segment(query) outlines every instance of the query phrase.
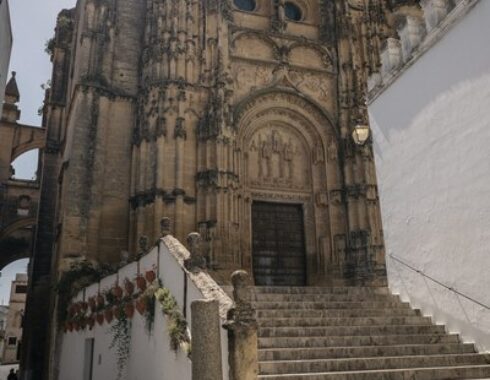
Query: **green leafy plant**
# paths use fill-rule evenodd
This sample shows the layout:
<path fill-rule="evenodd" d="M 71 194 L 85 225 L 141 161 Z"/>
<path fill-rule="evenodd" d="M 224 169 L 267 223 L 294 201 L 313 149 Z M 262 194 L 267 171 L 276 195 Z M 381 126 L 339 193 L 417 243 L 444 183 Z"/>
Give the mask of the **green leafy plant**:
<path fill-rule="evenodd" d="M 104 277 L 113 273 L 113 269 L 108 266 L 101 266 L 95 265 L 88 261 L 81 261 L 72 265 L 69 270 L 62 273 L 58 282 L 55 288 L 58 296 L 58 319 L 60 327 L 66 320 L 67 316 L 67 307 L 69 302 L 79 291 L 93 283 L 99 281 Z"/>
<path fill-rule="evenodd" d="M 155 298 L 159 303 L 164 314 L 168 319 L 168 332 L 170 337 L 171 347 L 175 352 L 181 347 L 186 347 L 188 354 L 190 351 L 190 339 L 188 331 L 188 324 L 178 307 L 177 303 L 175 299 L 167 288 L 160 287 L 155 293 Z"/>
<path fill-rule="evenodd" d="M 113 337 L 111 342 L 110 349 L 115 349 L 117 357 L 117 379 L 121 379 L 124 370 L 130 357 L 131 337 L 131 322 L 125 315 L 122 305 L 117 307 L 116 313 L 117 315 L 115 323 L 111 326 L 109 330 Z"/>

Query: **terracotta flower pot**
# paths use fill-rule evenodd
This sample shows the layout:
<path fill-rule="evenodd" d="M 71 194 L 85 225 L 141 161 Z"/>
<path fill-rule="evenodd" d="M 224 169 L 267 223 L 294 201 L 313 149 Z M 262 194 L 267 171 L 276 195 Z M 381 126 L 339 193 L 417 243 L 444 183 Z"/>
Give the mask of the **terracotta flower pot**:
<path fill-rule="evenodd" d="M 87 323 L 90 330 L 92 330 L 95 325 L 95 316 L 91 315 L 88 319 Z"/>
<path fill-rule="evenodd" d="M 68 309 L 68 315 L 71 319 L 72 318 L 75 316 L 76 312 L 76 308 L 74 304 L 71 304 Z"/>
<path fill-rule="evenodd" d="M 143 276 L 139 275 L 136 278 L 136 284 L 139 290 L 144 291 L 146 290 L 147 283 L 146 285 L 146 280 Z"/>
<path fill-rule="evenodd" d="M 135 288 L 134 284 L 130 281 L 131 280 L 126 279 L 124 285 L 126 293 L 128 296 L 132 296 L 134 292 Z"/>
<path fill-rule="evenodd" d="M 118 285 L 112 288 L 112 293 L 117 299 L 121 299 L 123 295 L 123 289 L 119 286 Z"/>
<path fill-rule="evenodd" d="M 143 316 L 146 311 L 147 307 L 147 302 L 145 298 L 143 297 L 142 297 L 136 300 L 136 309 L 139 313 L 139 314 Z"/>
<path fill-rule="evenodd" d="M 125 304 L 124 309 L 125 314 L 127 318 L 132 319 L 134 315 L 135 308 L 133 302 L 129 302 Z"/>
<path fill-rule="evenodd" d="M 104 318 L 104 314 L 100 313 L 96 315 L 96 320 L 99 325 L 103 325 L 105 319 Z"/>
<path fill-rule="evenodd" d="M 105 300 L 103 295 L 99 294 L 96 299 L 96 300 L 98 307 L 103 308 L 105 304 Z"/>
<path fill-rule="evenodd" d="M 151 284 L 156 278 L 156 276 L 155 271 L 151 270 L 150 271 L 146 271 L 145 276 L 146 280 Z"/>
<path fill-rule="evenodd" d="M 109 309 L 104 310 L 104 316 L 107 323 L 111 323 L 114 317 L 114 314 L 112 308 L 107 308 Z"/>
<path fill-rule="evenodd" d="M 73 304 L 73 307 L 74 315 L 78 314 L 81 310 L 81 308 L 80 303 L 77 303 Z"/>
<path fill-rule="evenodd" d="M 88 304 L 90 309 L 92 313 L 96 311 L 96 308 L 97 306 L 95 297 L 90 297 L 88 300 Z"/>

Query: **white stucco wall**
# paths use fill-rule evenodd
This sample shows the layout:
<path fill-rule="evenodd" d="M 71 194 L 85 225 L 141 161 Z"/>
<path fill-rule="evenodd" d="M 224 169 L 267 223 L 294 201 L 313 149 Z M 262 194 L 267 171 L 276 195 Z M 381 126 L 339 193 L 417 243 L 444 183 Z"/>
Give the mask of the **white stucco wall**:
<path fill-rule="evenodd" d="M 437 43 L 376 99 L 370 105 L 370 114 L 373 131 L 385 236 L 388 255 L 392 254 L 437 280 L 490 306 L 490 57 L 490 1 L 482 0 Z M 450 331 L 461 333 L 465 341 L 476 342 L 479 349 L 490 352 L 490 311 L 458 296 L 387 257 L 390 287 L 437 322 L 447 324 Z"/>
<path fill-rule="evenodd" d="M 157 301 L 154 325 L 150 335 L 145 328 L 145 319 L 136 310 L 131 323 L 131 344 L 130 357 L 126 366 L 124 376 L 119 380 L 192 380 L 192 364 L 186 353 L 182 351 L 177 352 L 171 351 L 167 319 L 162 313 Z M 85 340 L 89 338 L 95 338 L 93 373 L 93 380 L 117 380 L 117 356 L 114 348 L 110 348 L 112 337 L 110 326 L 105 322 L 101 327 L 96 323 L 94 329 L 68 332 L 63 335 L 60 351 L 60 364 L 58 380 L 84 380 L 83 374 L 84 362 L 84 350 Z M 155 270 L 164 286 L 169 289 L 180 307 L 184 304 L 185 272 L 175 255 L 171 254 L 165 243 L 161 242 L 160 247 L 156 247 L 148 254 L 141 258 L 139 265 L 135 262 L 120 269 L 118 273 L 102 279 L 100 283 L 94 284 L 79 294 L 76 301 L 81 301 L 99 293 L 111 288 L 117 283 L 122 284 L 125 278 L 134 279 L 138 272 L 143 274 L 148 270 Z M 190 327 L 191 317 L 191 305 L 193 301 L 208 298 L 188 276 L 187 287 L 187 294 L 185 315 Z M 229 376 L 228 359 L 228 342 L 226 330 L 222 328 L 221 337 L 223 372 L 223 380 L 227 380 Z"/>
<path fill-rule="evenodd" d="M 9 65 L 11 53 L 12 45 L 12 37 L 10 17 L 8 2 L 7 0 L 1 0 L 0 5 L 0 114 L 1 116 L 4 98 L 5 88 L 6 83 L 8 75 Z"/>

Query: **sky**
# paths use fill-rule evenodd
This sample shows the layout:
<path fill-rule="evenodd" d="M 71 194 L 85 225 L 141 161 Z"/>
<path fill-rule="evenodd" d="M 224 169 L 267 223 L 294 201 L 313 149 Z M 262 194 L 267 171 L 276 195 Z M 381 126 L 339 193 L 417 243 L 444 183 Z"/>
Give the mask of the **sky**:
<path fill-rule="evenodd" d="M 43 101 L 44 93 L 40 86 L 51 77 L 51 65 L 49 57 L 44 51 L 46 41 L 53 37 L 57 14 L 64 8 L 71 8 L 75 6 L 77 0 L 9 0 L 14 41 L 10 66 L 10 71 L 15 71 L 20 94 L 21 123 L 40 127 L 41 119 L 37 112 Z M 26 273 L 27 260 L 19 260 L 4 268 L 1 273 L 0 282 L 0 304 L 8 303 L 11 282 L 15 277 L 15 273 Z M 20 157 L 14 164 L 17 178 L 31 178 L 37 166 L 37 156 L 35 152 L 30 152 Z"/>

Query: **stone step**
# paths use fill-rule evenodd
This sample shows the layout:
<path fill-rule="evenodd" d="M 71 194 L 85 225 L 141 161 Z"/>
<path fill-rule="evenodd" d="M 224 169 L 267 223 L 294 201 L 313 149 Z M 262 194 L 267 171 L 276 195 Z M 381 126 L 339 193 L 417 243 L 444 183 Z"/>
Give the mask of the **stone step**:
<path fill-rule="evenodd" d="M 436 344 L 459 343 L 459 336 L 451 334 L 439 335 L 427 335 L 418 334 L 414 335 L 393 335 L 371 336 L 356 336 L 314 337 L 272 337 L 259 339 L 259 349 L 276 348 L 315 348 L 364 346 L 379 346 L 402 345 L 427 344 Z"/>
<path fill-rule="evenodd" d="M 374 302 L 383 302 L 387 301 L 391 302 L 400 301 L 399 296 L 395 295 L 375 294 L 328 294 L 330 293 L 322 294 L 269 294 L 255 294 L 254 300 L 258 302 L 270 302 L 274 303 L 283 302 L 367 302 L 365 301 Z"/>
<path fill-rule="evenodd" d="M 367 294 L 378 294 L 391 295 L 390 290 L 386 287 L 255 287 L 254 290 L 256 294 Z"/>
<path fill-rule="evenodd" d="M 260 327 L 306 327 L 329 326 L 369 326 L 392 325 L 426 325 L 431 324 L 431 318 L 419 316 L 403 316 L 397 317 L 385 316 L 383 317 L 368 317 L 346 318 L 311 318 L 307 317 L 301 318 L 259 318 L 258 321 Z"/>
<path fill-rule="evenodd" d="M 322 310 L 339 309 L 409 309 L 409 304 L 395 301 L 387 301 L 385 302 L 254 302 L 253 305 L 257 310 L 272 310 L 276 309 L 280 310 L 284 309 L 301 310 L 320 309 Z"/>
<path fill-rule="evenodd" d="M 389 369 L 438 367 L 451 366 L 490 365 L 490 360 L 486 355 L 474 354 L 452 354 L 448 355 L 414 356 L 390 357 L 386 357 L 343 359 L 301 360 L 259 362 L 259 370 L 260 374 L 277 374 L 300 373 L 329 372 L 354 371 L 383 370 Z"/>
<path fill-rule="evenodd" d="M 424 335 L 428 334 L 441 335 L 445 334 L 445 327 L 434 325 L 393 325 L 391 326 L 337 326 L 305 327 L 260 327 L 258 333 L 259 338 L 266 337 L 315 337 L 358 336 L 365 336 L 400 335 L 415 335 L 419 334 Z"/>
<path fill-rule="evenodd" d="M 349 358 L 359 358 L 397 356 L 433 355 L 442 354 L 459 354 L 476 353 L 475 348 L 473 344 L 456 344 L 437 344 L 415 345 L 387 346 L 373 346 L 318 348 L 301 348 L 263 349 L 259 350 L 259 361 L 309 359 L 326 359 Z"/>
<path fill-rule="evenodd" d="M 279 375 L 259 375 L 258 380 L 439 380 L 472 379 L 490 379 L 490 366 L 484 365 L 482 366 L 469 366 L 447 367 L 425 368 L 398 369 L 392 370 L 360 371 L 355 371 L 331 373 L 289 374 Z"/>
<path fill-rule="evenodd" d="M 398 316 L 420 316 L 421 314 L 420 310 L 407 308 L 397 308 L 395 309 L 330 309 L 326 310 L 316 309 L 305 310 L 297 309 L 267 309 L 257 310 L 256 314 L 258 319 L 263 318 L 348 318 L 371 317 L 376 317 L 389 316 L 393 317 Z"/>

